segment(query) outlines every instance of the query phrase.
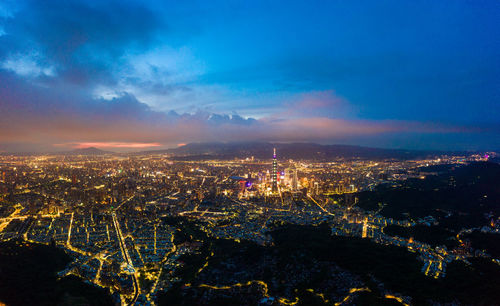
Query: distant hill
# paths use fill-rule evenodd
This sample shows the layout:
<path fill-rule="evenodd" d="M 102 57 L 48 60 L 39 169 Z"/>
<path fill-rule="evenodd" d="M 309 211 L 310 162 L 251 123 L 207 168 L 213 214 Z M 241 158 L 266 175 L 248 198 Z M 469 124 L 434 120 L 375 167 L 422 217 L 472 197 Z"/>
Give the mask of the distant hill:
<path fill-rule="evenodd" d="M 244 158 L 253 156 L 258 159 L 271 159 L 273 148 L 277 148 L 277 154 L 279 159 L 295 159 L 326 160 L 334 158 L 359 158 L 382 159 L 390 158 L 399 159 L 408 159 L 429 156 L 446 153 L 435 151 L 424 151 L 376 148 L 346 145 L 323 145 L 312 143 L 278 143 L 254 142 L 231 142 L 227 143 L 191 143 L 184 146 L 172 149 L 142 152 L 151 154 L 160 153 L 172 154 L 174 158 L 188 160 L 197 160 L 214 158 L 219 159 Z"/>
<path fill-rule="evenodd" d="M 25 156 L 46 155 L 69 155 L 67 156 L 74 155 L 97 155 L 114 154 L 118 154 L 114 152 L 101 150 L 97 148 L 93 147 L 88 147 L 86 148 L 82 148 L 76 149 L 69 151 L 45 152 L 42 153 L 38 152 L 0 152 L 0 156 L 12 155 L 19 156 Z"/>
<path fill-rule="evenodd" d="M 97 148 L 93 147 L 86 147 L 88 148 L 84 148 L 76 149 L 71 151 L 59 153 L 59 154 L 66 155 L 96 155 L 113 154 L 113 152 L 101 150 Z"/>

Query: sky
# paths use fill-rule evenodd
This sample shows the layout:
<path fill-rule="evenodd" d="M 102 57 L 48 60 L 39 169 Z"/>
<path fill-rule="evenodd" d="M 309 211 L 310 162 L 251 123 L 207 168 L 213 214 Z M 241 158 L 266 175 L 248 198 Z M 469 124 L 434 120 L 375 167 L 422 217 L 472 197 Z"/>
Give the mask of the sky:
<path fill-rule="evenodd" d="M 500 2 L 495 0 L 369 1 L 180 1 L 0 0 L 0 152 L 59 151 L 92 146 L 113 151 L 135 151 L 167 148 L 190 142 L 235 141 L 309 142 L 328 144 L 347 144 L 389 148 L 448 150 L 500 150 Z"/>

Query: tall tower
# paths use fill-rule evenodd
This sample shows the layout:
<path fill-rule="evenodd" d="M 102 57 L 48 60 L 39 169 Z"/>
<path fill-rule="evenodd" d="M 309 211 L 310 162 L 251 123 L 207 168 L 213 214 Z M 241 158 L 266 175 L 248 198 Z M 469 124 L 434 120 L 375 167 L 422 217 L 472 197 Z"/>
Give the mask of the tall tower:
<path fill-rule="evenodd" d="M 298 187 L 298 180 L 297 173 L 297 169 L 295 166 L 292 170 L 292 176 L 291 181 L 292 189 L 293 191 L 297 191 Z"/>
<path fill-rule="evenodd" d="M 273 150 L 273 154 L 272 171 L 271 175 L 272 187 L 272 192 L 275 193 L 276 193 L 278 189 L 277 186 L 277 165 L 276 152 L 276 148 L 274 148 Z"/>

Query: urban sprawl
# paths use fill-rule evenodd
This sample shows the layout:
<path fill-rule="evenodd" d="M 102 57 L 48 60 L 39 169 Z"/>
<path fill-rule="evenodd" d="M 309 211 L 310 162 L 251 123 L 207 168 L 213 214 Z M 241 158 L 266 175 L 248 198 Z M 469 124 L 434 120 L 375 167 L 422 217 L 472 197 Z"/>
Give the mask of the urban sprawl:
<path fill-rule="evenodd" d="M 208 237 L 238 241 L 249 240 L 261 245 L 270 245 L 274 242 L 268 232 L 276 225 L 285 223 L 310 225 L 329 224 L 332 235 L 362 237 L 383 245 L 395 245 L 417 253 L 422 264 L 422 273 L 435 279 L 445 276 L 447 263 L 456 260 L 467 261 L 469 257 L 489 255 L 479 251 L 472 252 L 466 247 L 450 250 L 443 246 L 433 247 L 410 238 L 401 238 L 384 234 L 383 228 L 391 224 L 400 226 L 431 225 L 435 222 L 432 217 L 401 220 L 385 218 L 376 211 L 365 211 L 357 206 L 359 192 L 371 190 L 381 184 L 397 186 L 409 178 L 423 179 L 434 174 L 422 171 L 422 167 L 443 164 L 457 164 L 483 160 L 488 157 L 481 155 L 455 156 L 440 156 L 422 160 L 380 160 L 340 159 L 330 162 L 317 162 L 279 159 L 279 153 L 274 150 L 267 160 L 258 160 L 250 156 L 244 159 L 196 161 L 175 161 L 168 155 L 76 155 L 0 156 L 0 240 L 22 239 L 26 241 L 54 245 L 63 249 L 75 258 L 65 270 L 59 272 L 60 277 L 72 274 L 111 291 L 117 302 L 129 304 L 155 304 L 157 293 L 166 290 L 177 281 L 174 271 L 184 264 L 179 258 L 184 254 L 196 252 L 201 244 L 194 242 L 174 243 L 180 229 L 170 222 L 165 222 L 165 218 L 182 218 L 195 221 Z M 207 288 L 217 288 L 218 283 L 204 284 Z M 498 231 L 498 227 L 490 227 L 490 231 Z"/>

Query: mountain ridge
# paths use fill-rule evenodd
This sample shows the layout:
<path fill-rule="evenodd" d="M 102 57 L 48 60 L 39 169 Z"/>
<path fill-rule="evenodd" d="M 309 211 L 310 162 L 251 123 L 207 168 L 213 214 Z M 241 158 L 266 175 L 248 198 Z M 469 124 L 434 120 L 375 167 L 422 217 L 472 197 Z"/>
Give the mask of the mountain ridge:
<path fill-rule="evenodd" d="M 67 156 L 76 155 L 99 155 L 116 154 L 115 152 L 102 150 L 95 147 L 87 147 L 83 148 L 79 148 L 69 151 L 55 152 L 51 154 L 62 155 L 69 155 Z"/>
<path fill-rule="evenodd" d="M 253 157 L 259 159 L 268 159 L 272 158 L 273 147 L 277 149 L 279 159 L 301 159 L 324 160 L 334 158 L 369 158 L 382 159 L 386 158 L 407 159 L 437 155 L 448 153 L 444 151 L 420 150 L 392 149 L 376 148 L 351 145 L 325 145 L 313 143 L 282 143 L 260 142 L 197 142 L 171 149 L 143 151 L 144 154 L 168 154 L 178 159 L 190 159 L 190 160 L 215 158 L 216 159 L 241 158 Z"/>

